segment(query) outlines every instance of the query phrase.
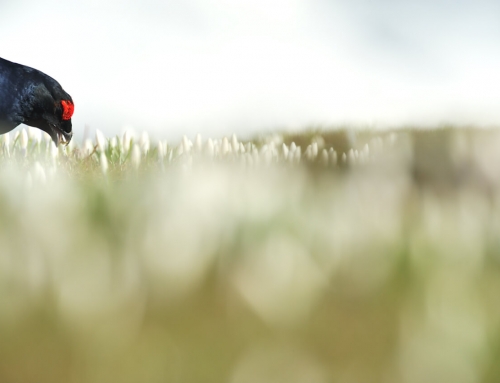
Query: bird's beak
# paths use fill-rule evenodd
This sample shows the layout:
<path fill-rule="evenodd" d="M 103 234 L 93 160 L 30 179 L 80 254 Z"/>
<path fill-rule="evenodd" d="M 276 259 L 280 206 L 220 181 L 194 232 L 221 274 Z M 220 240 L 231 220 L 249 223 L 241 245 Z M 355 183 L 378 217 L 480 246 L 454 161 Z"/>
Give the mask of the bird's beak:
<path fill-rule="evenodd" d="M 57 137 L 58 135 L 58 143 L 61 143 L 67 146 L 70 142 L 72 138 L 73 134 L 73 132 L 68 133 L 64 132 L 58 132 Z"/>
<path fill-rule="evenodd" d="M 61 129 L 60 129 L 56 126 L 52 124 L 51 123 L 51 128 L 52 132 L 51 137 L 57 147 L 60 143 L 67 145 L 68 145 L 72 138 L 73 134 L 72 132 L 67 133 Z"/>

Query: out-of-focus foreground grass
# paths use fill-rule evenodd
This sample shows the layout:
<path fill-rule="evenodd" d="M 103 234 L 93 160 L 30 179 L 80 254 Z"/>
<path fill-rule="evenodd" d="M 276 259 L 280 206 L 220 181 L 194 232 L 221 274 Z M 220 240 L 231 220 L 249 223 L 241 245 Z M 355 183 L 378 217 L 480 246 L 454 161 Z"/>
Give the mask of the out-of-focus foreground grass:
<path fill-rule="evenodd" d="M 0 174 L 0 383 L 214 382 L 245 383 L 500 382 L 500 131 L 441 129 L 427 131 L 406 130 L 387 132 L 340 131 L 266 137 L 246 143 L 233 138 L 220 140 L 184 139 L 180 144 L 150 143 L 146 134 L 135 140 L 128 134 L 108 140 L 99 133 L 93 143 L 56 149 L 34 130 L 2 139 Z"/>

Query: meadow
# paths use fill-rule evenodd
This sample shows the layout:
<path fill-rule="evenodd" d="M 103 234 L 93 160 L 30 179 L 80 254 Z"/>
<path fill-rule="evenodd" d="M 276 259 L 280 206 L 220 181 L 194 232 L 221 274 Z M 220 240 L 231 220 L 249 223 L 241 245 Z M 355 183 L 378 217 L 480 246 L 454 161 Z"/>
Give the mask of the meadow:
<path fill-rule="evenodd" d="M 154 383 L 158 382 L 299 383 L 365 383 L 500 382 L 500 130 L 444 127 L 434 129 L 401 129 L 382 131 L 340 129 L 271 134 L 242 142 L 236 136 L 221 138 L 184 137 L 180 142 L 151 142 L 147 134 L 106 137 L 98 131 L 95 138 L 57 148 L 39 131 L 32 129 L 0 137 L 0 383 Z"/>

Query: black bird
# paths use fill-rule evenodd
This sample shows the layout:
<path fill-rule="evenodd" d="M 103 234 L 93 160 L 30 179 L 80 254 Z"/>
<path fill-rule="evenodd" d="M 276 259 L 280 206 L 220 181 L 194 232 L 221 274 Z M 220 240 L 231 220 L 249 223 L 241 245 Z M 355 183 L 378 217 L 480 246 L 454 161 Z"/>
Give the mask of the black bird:
<path fill-rule="evenodd" d="M 71 97 L 56 80 L 38 70 L 0 58 L 0 134 L 9 132 L 21 123 L 38 128 L 48 133 L 57 146 L 60 142 L 69 143 L 73 135 L 71 119 L 74 111 L 74 104 Z"/>

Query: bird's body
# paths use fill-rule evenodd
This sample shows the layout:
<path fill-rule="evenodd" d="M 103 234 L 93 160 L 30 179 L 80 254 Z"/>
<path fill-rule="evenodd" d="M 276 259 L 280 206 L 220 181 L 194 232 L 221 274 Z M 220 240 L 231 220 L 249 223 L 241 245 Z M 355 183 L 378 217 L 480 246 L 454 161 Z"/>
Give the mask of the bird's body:
<path fill-rule="evenodd" d="M 69 142 L 72 136 L 72 127 L 71 118 L 74 109 L 74 105 L 71 96 L 65 92 L 58 82 L 49 76 L 38 70 L 0 58 L 0 134 L 9 132 L 21 123 L 38 128 L 48 133 L 57 146 L 60 141 Z"/>

